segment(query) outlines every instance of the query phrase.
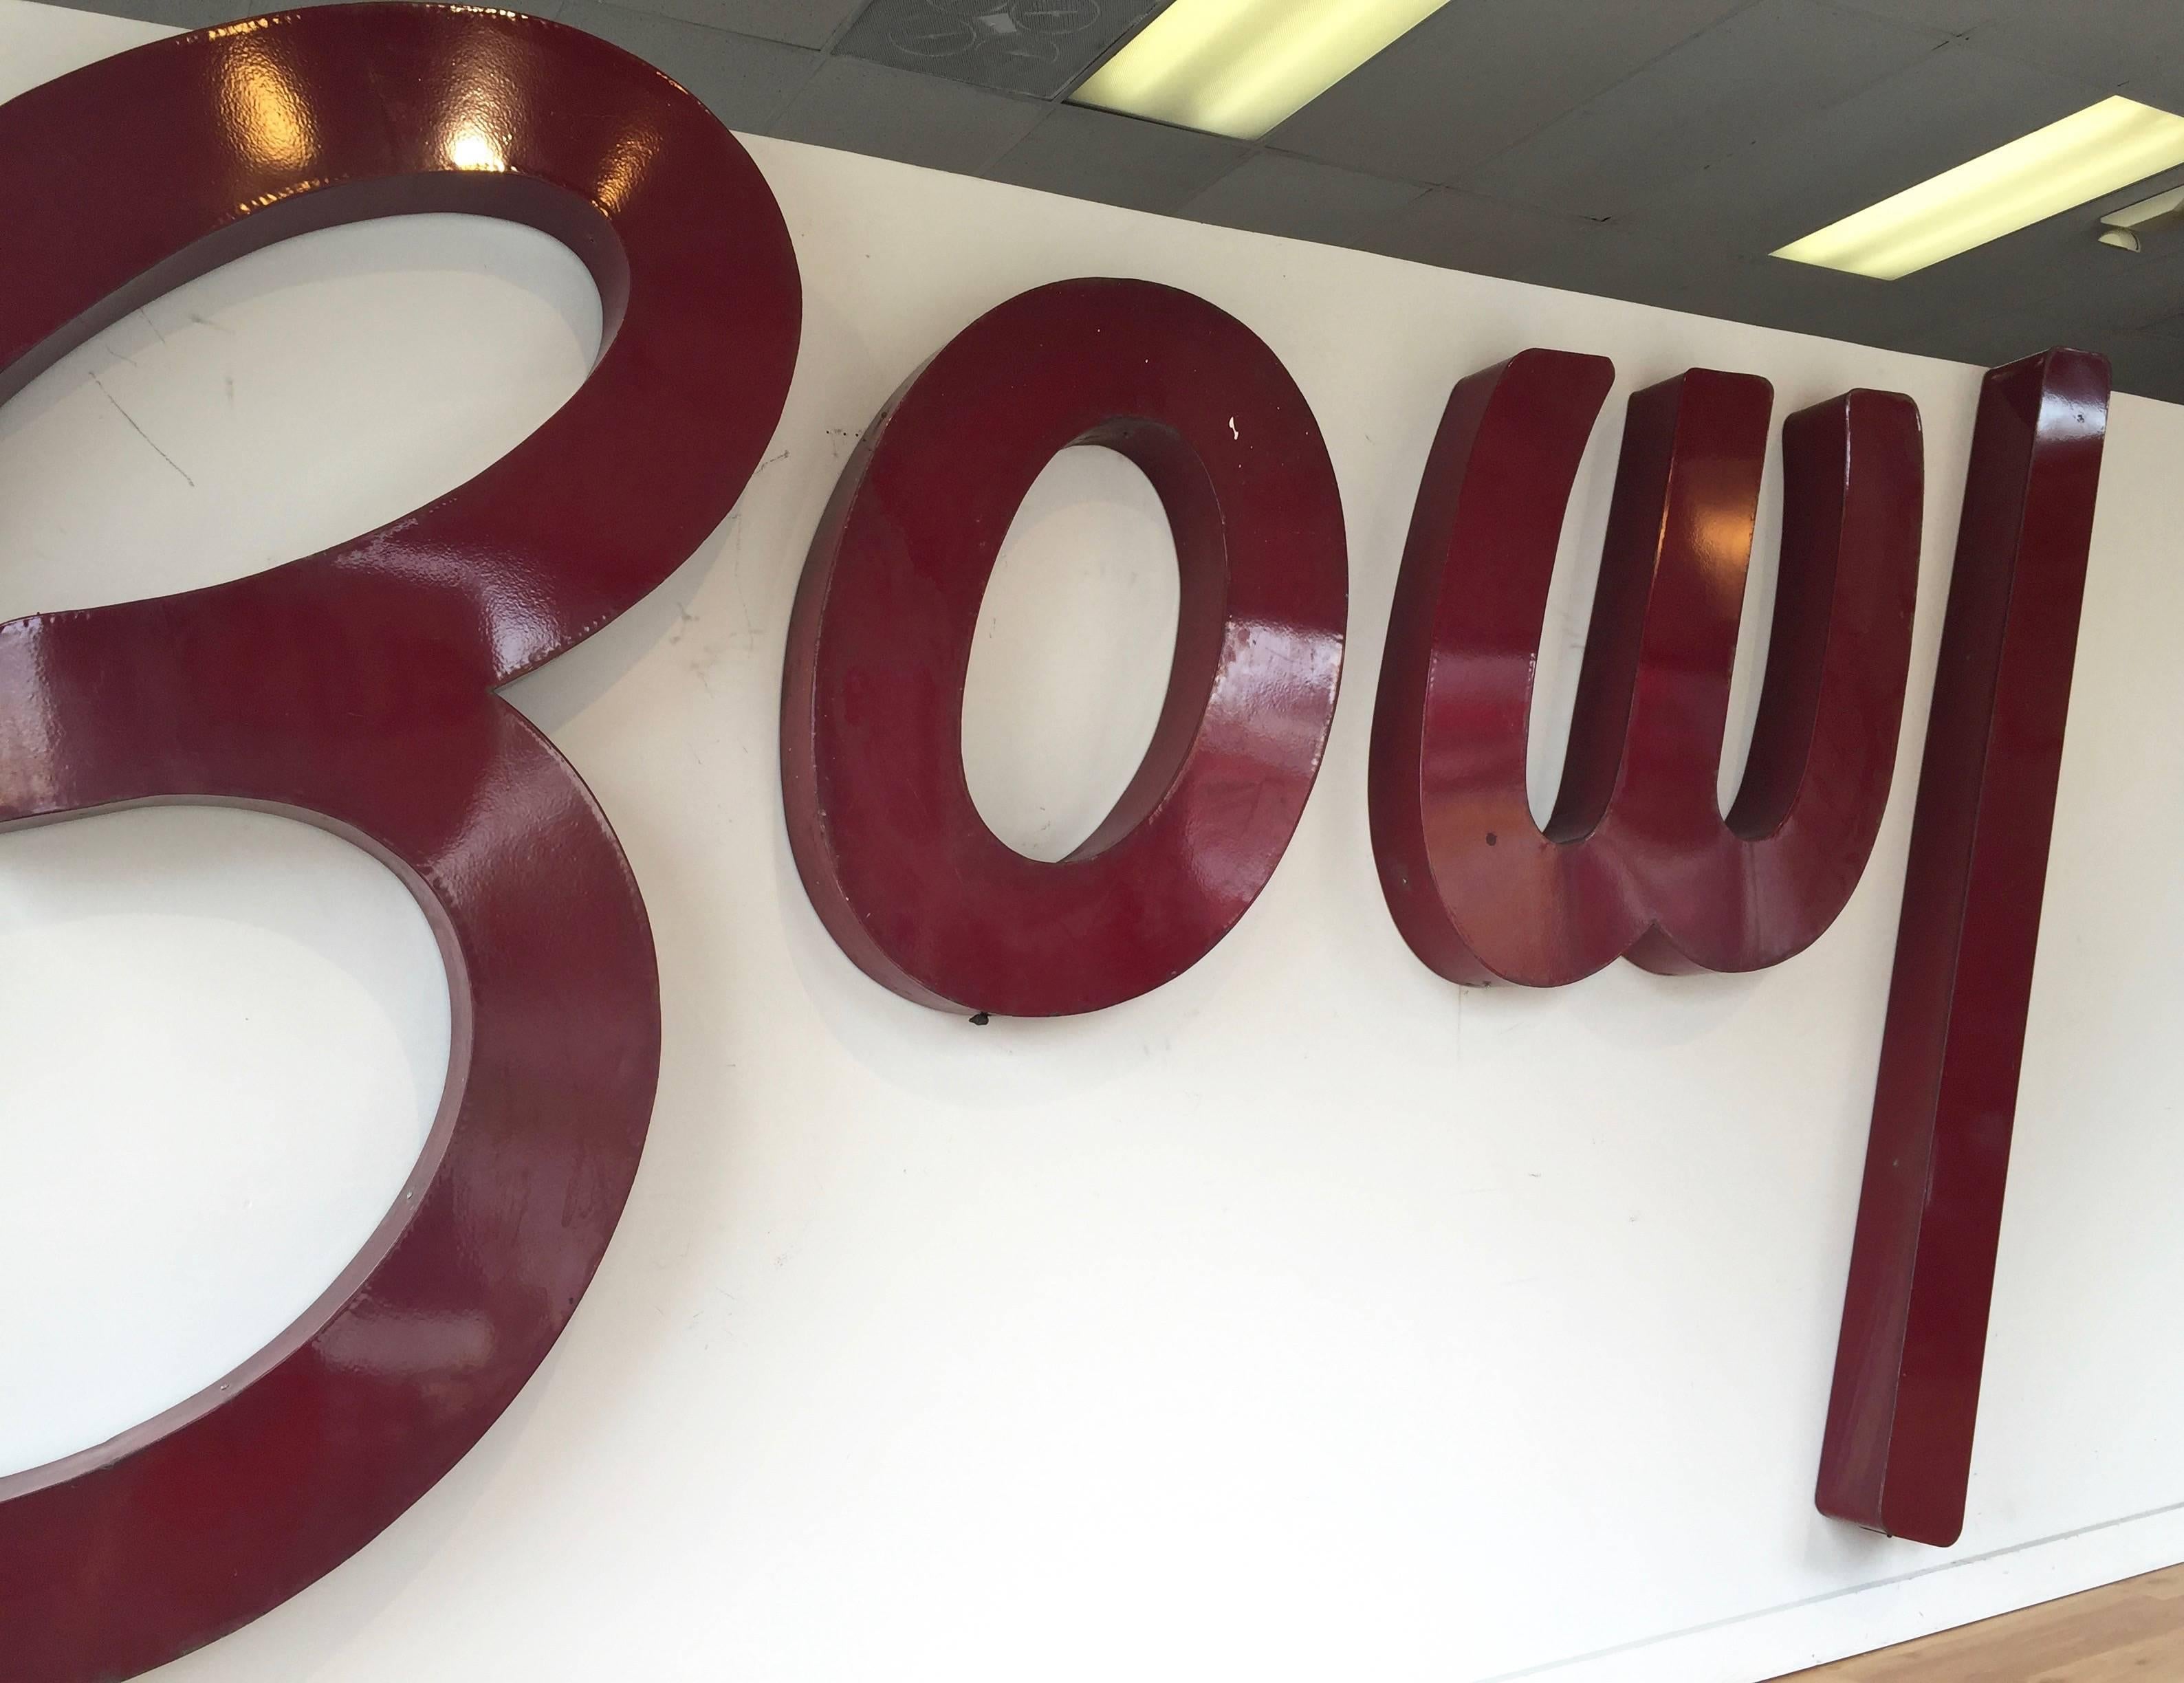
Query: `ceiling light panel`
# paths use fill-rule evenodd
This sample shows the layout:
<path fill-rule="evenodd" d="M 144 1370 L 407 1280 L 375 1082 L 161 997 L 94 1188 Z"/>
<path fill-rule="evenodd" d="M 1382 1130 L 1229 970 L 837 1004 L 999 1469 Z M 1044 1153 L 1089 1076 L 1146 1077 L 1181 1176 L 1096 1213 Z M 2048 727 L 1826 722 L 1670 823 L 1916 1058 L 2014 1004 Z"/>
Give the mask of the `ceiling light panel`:
<path fill-rule="evenodd" d="M 1245 140 L 1256 139 L 1446 4 L 1447 0 L 1176 0 L 1074 92 L 1076 102 Z"/>
<path fill-rule="evenodd" d="M 1880 279 L 1900 278 L 2184 163 L 2184 118 L 2115 96 L 1955 167 L 1775 251 L 1775 257 Z"/>

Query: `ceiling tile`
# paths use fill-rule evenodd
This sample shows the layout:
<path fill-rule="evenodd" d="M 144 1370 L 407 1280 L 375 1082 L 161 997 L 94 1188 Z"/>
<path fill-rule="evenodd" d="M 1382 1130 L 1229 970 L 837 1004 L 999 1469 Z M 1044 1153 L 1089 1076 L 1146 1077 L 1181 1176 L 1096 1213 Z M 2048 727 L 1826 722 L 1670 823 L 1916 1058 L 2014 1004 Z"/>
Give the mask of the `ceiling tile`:
<path fill-rule="evenodd" d="M 2062 344 L 2098 352 L 2104 347 L 2094 339 L 2114 340 L 2113 333 L 2088 334 L 2083 323 L 2074 319 L 2068 306 L 2048 305 L 1939 322 L 1907 336 L 1908 346 L 1919 353 L 1993 368 Z"/>
<path fill-rule="evenodd" d="M 2184 388 L 2184 338 L 2148 333 L 2118 335 L 2097 347 L 2110 359 L 2114 387 L 2120 392 L 2174 401 Z"/>
<path fill-rule="evenodd" d="M 795 92 L 810 79 L 820 61 L 818 53 L 775 42 L 735 35 L 593 0 L 560 0 L 560 20 L 604 38 L 650 62 L 698 97 L 728 126 L 749 131 L 764 131 Z"/>
<path fill-rule="evenodd" d="M 914 75 L 858 59 L 829 57 L 777 119 L 772 131 L 781 136 L 965 174 L 978 174 L 1031 129 L 1049 108 L 1042 104 L 934 77 Z"/>
<path fill-rule="evenodd" d="M 1371 229 L 1399 214 L 1428 191 L 1416 183 L 1388 180 L 1279 153 L 1261 153 L 1251 155 L 1182 207 L 1182 214 L 1198 220 L 1343 246 L 1366 242 Z"/>
<path fill-rule="evenodd" d="M 1234 141 L 1085 108 L 1061 104 L 984 172 L 994 180 L 1154 212 L 1172 213 L 1246 157 L 1250 148 Z"/>
<path fill-rule="evenodd" d="M 1755 257 L 2070 113 L 2099 96 L 2079 83 L 1953 42 L 1924 56 L 1902 71 L 1812 117 L 1774 132 L 1644 198 L 1624 219 L 1641 231 L 1704 241 Z"/>
<path fill-rule="evenodd" d="M 1600 0 L 1454 0 L 1280 125 L 1268 137 L 1279 148 L 1382 175 L 1446 184 L 1637 70 L 1663 53 L 1738 9 L 1747 0 L 1643 0 L 1643 3 L 1602 4 Z"/>
<path fill-rule="evenodd" d="M 1883 347 L 1897 345 L 1947 307 L 1940 297 L 1903 292 L 1900 282 L 1887 282 L 1762 255 L 1736 259 L 1714 271 L 1707 314 L 1776 328 Z"/>
<path fill-rule="evenodd" d="M 1968 40 L 1979 49 L 2079 77 L 2092 84 L 2170 108 L 2184 108 L 2184 36 L 2179 36 L 2179 0 L 2099 0 L 2099 3 L 2037 3 L 2021 0 L 1971 30 Z"/>
<path fill-rule="evenodd" d="M 1373 230 L 1373 248 L 1384 253 L 1443 267 L 1551 285 L 1569 285 L 1564 277 L 1583 264 L 1580 253 L 1599 228 L 1581 219 L 1457 190 L 1435 188 Z"/>
<path fill-rule="evenodd" d="M 1646 240 L 1613 226 L 1457 190 L 1435 188 L 1350 242 L 1387 255 L 1567 290 L 1703 313 L 1724 260 Z"/>
<path fill-rule="evenodd" d="M 1758 138 L 1833 105 L 1919 60 L 1947 39 L 1937 31 L 1894 26 L 1807 0 L 1759 0 L 1758 3 L 1688 41 L 1485 164 L 1464 183 L 1498 197 L 1519 198 L 1596 218 L 1620 214 L 1662 183 L 1686 175 Z"/>
<path fill-rule="evenodd" d="M 2098 251 L 2109 271 L 2099 284 L 2059 290 L 2038 301 L 2034 307 L 2049 313 L 2064 329 L 2089 334 L 2143 330 L 2174 335 L 2184 328 L 2178 314 L 2184 311 L 2184 253 L 2172 249 L 2165 258 Z"/>
<path fill-rule="evenodd" d="M 614 0 L 631 8 L 720 29 L 808 47 L 823 47 L 865 3 L 866 0 Z"/>
<path fill-rule="evenodd" d="M 1721 315 L 1727 313 L 1719 307 L 1724 275 L 1733 266 L 1723 259 L 1644 238 L 1609 225 L 1591 224 L 1578 263 L 1551 283 L 1573 290 L 1696 314 Z"/>
<path fill-rule="evenodd" d="M 1952 34 L 1963 35 L 1994 19 L 2011 14 L 2027 3 L 2053 5 L 2057 0 L 1831 0 L 1834 4 L 1868 16 L 1936 29 Z"/>
<path fill-rule="evenodd" d="M 902 69 L 1043 98 L 1056 97 L 1084 77 L 1105 53 L 1159 5 L 1159 0 L 874 0 L 834 50 Z"/>

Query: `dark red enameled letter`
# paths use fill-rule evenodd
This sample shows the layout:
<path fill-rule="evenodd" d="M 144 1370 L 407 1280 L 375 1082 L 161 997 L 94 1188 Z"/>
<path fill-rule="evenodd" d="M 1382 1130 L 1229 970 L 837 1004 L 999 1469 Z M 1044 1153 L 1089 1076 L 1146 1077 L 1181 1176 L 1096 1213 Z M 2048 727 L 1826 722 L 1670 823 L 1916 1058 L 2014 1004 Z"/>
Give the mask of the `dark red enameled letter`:
<path fill-rule="evenodd" d="M 1240 323 L 1197 297 L 1142 281 L 1082 279 L 1016 297 L 967 327 L 894 395 L 865 435 L 813 542 L 790 627 L 782 721 L 788 828 L 802 879 L 827 928 L 857 965 L 900 994 L 938 1008 L 1035 1017 L 1092 1011 L 1139 995 L 1188 969 L 1234 925 L 1267 882 L 1294 831 L 1315 778 L 1334 707 L 1345 626 L 1347 577 L 1341 509 L 1330 462 L 1304 398 L 1271 350 Z M 1004 536 L 1027 489 L 1055 453 L 1073 444 L 1104 444 L 1134 461 L 1158 492 L 1173 531 L 1181 576 L 1178 636 L 1167 695 L 1146 756 L 1113 810 L 1080 848 L 1060 863 L 1038 863 L 1010 849 L 982 822 L 968 790 L 961 750 L 962 695 L 979 605 Z"/>
<path fill-rule="evenodd" d="M 458 210 L 523 221 L 562 239 L 587 263 L 601 293 L 606 342 L 585 385 L 526 441 L 484 473 L 410 516 L 326 552 L 220 587 L 0 625 L 0 828 L 142 803 L 221 802 L 306 818 L 372 851 L 410 885 L 436 930 L 451 987 L 452 1053 L 439 1114 L 406 1187 L 361 1254 L 299 1320 L 218 1385 L 109 1443 L 0 1481 L 0 1672 L 12 1683 L 87 1683 L 134 1675 L 235 1629 L 321 1576 L 387 1525 L 471 1447 L 549 1350 L 597 1267 L 631 1186 L 651 1111 L 660 1047 L 658 983 L 644 907 L 608 824 L 572 769 L 493 688 L 570 647 L 635 602 L 691 553 L 733 505 L 779 415 L 795 358 L 800 305 L 794 256 L 773 197 L 742 148 L 695 100 L 646 65 L 584 35 L 525 16 L 415 5 L 311 8 L 159 42 L 58 79 L 0 108 L 0 398 L 127 310 L 239 254 L 304 230 L 403 212 Z"/>
<path fill-rule="evenodd" d="M 1946 1547 L 1962 1529 L 2013 1122 L 2109 393 L 2103 358 L 2059 349 L 1989 373 L 1981 391 L 1919 785 L 1867 1159 L 1817 1497 L 1823 1512 L 1913 1540 Z"/>
<path fill-rule="evenodd" d="M 1435 972 L 1460 983 L 1567 984 L 1624 955 L 1654 971 L 1745 971 L 1777 964 L 1815 941 L 1842 908 L 1864 868 L 1887 797 L 1901 720 L 1919 543 L 1923 466 L 1918 414 L 1908 397 L 1861 390 L 1791 416 L 1786 425 L 1784 537 L 1773 633 L 1747 773 L 1725 819 L 1715 788 L 1769 422 L 1771 389 L 1755 377 L 1696 369 L 1632 397 L 1560 794 L 1544 830 L 1533 822 L 1526 784 L 1529 718 L 1537 651 L 1564 508 L 1613 369 L 1598 358 L 1535 349 L 1457 385 L 1429 457 L 1398 583 L 1374 715 L 1369 788 L 1373 844 L 1386 901 L 1409 945 Z"/>

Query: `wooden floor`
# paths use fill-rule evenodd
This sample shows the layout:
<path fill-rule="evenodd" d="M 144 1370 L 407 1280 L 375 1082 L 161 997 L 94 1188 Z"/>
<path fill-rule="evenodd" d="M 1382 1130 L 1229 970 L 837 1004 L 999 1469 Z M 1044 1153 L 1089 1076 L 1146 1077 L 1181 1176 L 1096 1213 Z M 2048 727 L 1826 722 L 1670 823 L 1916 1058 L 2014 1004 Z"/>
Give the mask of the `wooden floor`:
<path fill-rule="evenodd" d="M 2184 1566 L 2180 1566 L 1895 1647 L 1797 1674 L 1782 1683 L 2176 1683 L 2184 1678 Z"/>

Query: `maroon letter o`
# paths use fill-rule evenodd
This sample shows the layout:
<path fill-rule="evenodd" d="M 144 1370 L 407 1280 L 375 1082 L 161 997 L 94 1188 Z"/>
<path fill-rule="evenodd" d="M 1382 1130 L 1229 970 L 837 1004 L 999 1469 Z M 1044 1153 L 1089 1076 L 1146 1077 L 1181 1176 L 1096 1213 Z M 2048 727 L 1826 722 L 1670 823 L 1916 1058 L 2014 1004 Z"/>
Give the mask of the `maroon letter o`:
<path fill-rule="evenodd" d="M 1347 603 L 1341 505 L 1329 460 L 1308 405 L 1274 353 L 1242 324 L 1194 295 L 1132 280 L 1078 280 L 1022 293 L 971 325 L 895 393 L 867 431 L 816 536 L 792 619 L 784 688 L 782 753 L 788 830 L 803 880 L 827 929 L 859 967 L 901 995 L 939 1008 L 1034 1017 L 1088 1012 L 1130 999 L 1180 975 L 1226 935 L 1266 884 L 1295 830 L 1318 768 L 1335 703 Z M 978 609 L 1003 537 L 1033 480 L 1060 449 L 1089 442 L 1121 452 L 1152 481 L 1173 526 L 1181 577 L 1177 643 L 1167 697 L 1146 756 L 1112 813 L 1070 858 L 1040 863 L 1011 850 L 980 819 L 967 786 L 960 745 L 963 692 Z"/>

